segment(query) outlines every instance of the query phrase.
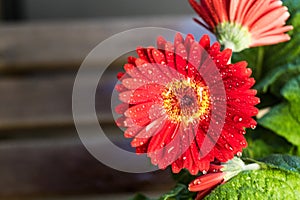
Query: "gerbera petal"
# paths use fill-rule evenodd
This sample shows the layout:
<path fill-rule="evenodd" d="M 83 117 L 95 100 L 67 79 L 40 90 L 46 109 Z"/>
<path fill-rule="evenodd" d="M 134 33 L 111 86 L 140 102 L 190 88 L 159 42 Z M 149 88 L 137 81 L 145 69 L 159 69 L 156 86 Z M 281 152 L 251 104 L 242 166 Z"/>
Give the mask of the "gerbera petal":
<path fill-rule="evenodd" d="M 125 138 L 132 138 L 136 136 L 144 127 L 140 126 L 132 126 L 134 127 L 130 127 L 125 130 L 124 135 Z"/>
<path fill-rule="evenodd" d="M 210 47 L 210 40 L 209 36 L 205 34 L 205 36 L 204 34 L 200 40 L 199 39 L 199 43 L 204 49 L 208 50 Z"/>
<path fill-rule="evenodd" d="M 148 103 L 143 103 L 137 104 L 133 106 L 132 106 L 125 111 L 124 115 L 128 118 L 130 118 L 134 120 L 137 119 L 144 118 L 148 118 L 149 114 L 149 109 L 152 107 L 153 103 L 154 102 L 146 102 Z"/>
<path fill-rule="evenodd" d="M 140 72 L 139 68 L 135 66 L 132 64 L 125 64 L 124 67 L 125 70 L 127 75 L 131 75 L 129 76 L 142 79 L 147 79 L 147 77 L 146 77 Z M 124 79 L 126 79 L 126 77 L 121 78 Z"/>
<path fill-rule="evenodd" d="M 166 144 L 164 148 L 160 150 L 161 154 L 161 162 L 159 162 L 159 167 L 163 169 L 175 162 L 182 154 L 180 144 L 180 137 L 178 133 L 179 124 L 175 124 L 177 125 L 170 127 L 170 131 L 167 138 L 166 139 Z"/>
<path fill-rule="evenodd" d="M 189 52 L 192 44 L 196 41 L 194 41 L 194 36 L 192 34 L 188 34 L 185 39 L 184 41 L 184 45 L 186 49 L 187 52 Z"/>
<path fill-rule="evenodd" d="M 253 47 L 265 45 L 277 44 L 278 43 L 288 41 L 290 40 L 290 36 L 287 34 L 282 34 L 280 35 L 273 35 L 262 37 L 253 41 L 253 44 L 252 42 L 251 47 Z"/>
<path fill-rule="evenodd" d="M 116 91 L 118 91 L 120 93 L 128 90 L 127 89 L 123 84 L 117 84 L 115 87 Z"/>
<path fill-rule="evenodd" d="M 214 0 L 212 1 L 213 5 L 213 6 L 218 17 L 220 23 L 225 22 L 223 21 L 228 21 L 228 17 L 227 4 L 226 6 L 227 2 L 226 0 Z"/>
<path fill-rule="evenodd" d="M 201 176 L 196 179 L 190 184 L 189 185 L 189 190 L 193 192 L 204 190 L 209 188 L 215 185 L 216 185 L 220 184 L 223 180 L 224 178 L 224 174 L 221 172 L 217 172 L 219 173 L 213 173 L 207 174 L 203 176 Z"/>
<path fill-rule="evenodd" d="M 148 139 L 152 137 L 158 133 L 163 127 L 165 125 L 165 121 L 166 121 L 164 116 L 152 121 L 151 123 L 146 126 L 141 130 L 140 131 L 136 136 L 135 134 L 135 138 L 144 138 Z"/>
<path fill-rule="evenodd" d="M 176 49 L 178 45 L 183 44 L 184 40 L 181 34 L 180 33 L 176 33 L 174 41 L 174 46 Z"/>
<path fill-rule="evenodd" d="M 273 30 L 264 31 L 266 32 L 258 34 L 253 35 L 253 40 L 257 40 L 255 39 L 260 37 L 261 38 L 269 36 L 278 35 L 282 35 L 282 33 L 289 32 L 287 31 L 293 30 L 293 26 L 288 26 L 290 25 L 286 26 L 285 26 L 277 28 L 278 27 L 271 29 Z"/>
<path fill-rule="evenodd" d="M 132 56 L 130 56 L 127 58 L 127 62 L 130 64 L 136 65 L 135 64 L 136 58 Z"/>
<path fill-rule="evenodd" d="M 150 63 L 155 63 L 155 60 L 154 60 L 152 52 L 155 48 L 153 47 L 148 47 L 146 51 L 147 51 L 147 53 L 148 59 Z"/>
<path fill-rule="evenodd" d="M 182 44 L 178 44 L 176 48 L 176 54 L 175 56 L 176 64 L 178 72 L 184 75 L 188 74 L 187 73 L 187 51 L 184 45 Z"/>
<path fill-rule="evenodd" d="M 144 81 L 140 81 L 140 82 L 145 84 L 146 83 L 155 83 L 163 85 L 167 84 L 169 81 L 170 80 L 167 75 L 162 72 L 161 69 L 162 68 L 160 65 L 153 63 L 152 64 L 148 63 L 139 67 L 139 69 L 143 75 L 147 77 L 150 81 L 147 82 L 142 79 Z M 140 88 L 140 83 L 138 83 L 138 84 Z M 130 87 L 133 89 L 134 89 L 134 87 Z M 136 80 L 139 81 L 139 79 Z"/>
<path fill-rule="evenodd" d="M 285 24 L 285 21 L 289 18 L 290 14 L 287 12 L 287 8 L 285 7 L 281 7 L 265 15 L 254 23 L 254 24 L 250 26 L 250 31 L 254 33 L 256 32 L 261 33 L 262 33 L 275 27 L 281 26 Z"/>
<path fill-rule="evenodd" d="M 164 55 L 160 50 L 154 49 L 153 48 L 152 55 L 154 59 L 155 63 L 162 65 L 165 65 L 166 64 L 166 60 Z"/>
<path fill-rule="evenodd" d="M 158 50 L 164 50 L 165 46 L 167 41 L 161 36 L 160 35 L 157 39 L 157 46 Z"/>
<path fill-rule="evenodd" d="M 116 113 L 121 114 L 122 114 L 128 109 L 129 105 L 130 104 L 124 103 L 120 103 L 122 104 L 117 105 L 115 108 Z"/>
<path fill-rule="evenodd" d="M 157 102 L 161 101 L 161 93 L 164 89 L 164 86 L 163 86 L 159 84 L 145 84 L 147 85 L 143 85 L 135 90 L 131 90 L 130 97 L 130 98 L 131 99 L 127 100 L 129 104 L 138 104 L 148 102 L 159 103 Z"/>
<path fill-rule="evenodd" d="M 251 30 L 251 22 L 258 20 L 261 15 L 264 14 L 264 13 L 266 9 L 269 4 L 270 0 L 258 1 L 257 0 L 253 2 L 253 3 L 247 12 L 247 13 L 243 22 L 243 25 L 248 26 L 249 26 Z M 240 21 L 239 23 L 241 23 Z"/>
<path fill-rule="evenodd" d="M 202 48 L 198 43 L 194 42 L 191 46 L 189 54 L 188 63 L 188 76 L 191 77 L 195 77 L 199 76 L 198 70 L 197 70 L 200 64 L 202 58 L 201 57 L 201 48 Z"/>
<path fill-rule="evenodd" d="M 134 90 L 143 86 L 144 85 L 152 83 L 150 81 L 143 78 L 125 78 L 127 79 L 123 79 L 122 82 L 122 83 L 127 89 Z"/>
<path fill-rule="evenodd" d="M 165 53 L 167 64 L 170 67 L 174 69 L 176 69 L 175 62 L 175 54 L 174 56 L 175 49 L 174 45 L 170 42 L 167 42 L 165 46 Z"/>
<path fill-rule="evenodd" d="M 142 60 L 149 62 L 146 49 L 142 47 L 137 47 L 136 51 L 140 59 L 144 59 Z M 138 67 L 138 64 L 137 65 Z"/>
<path fill-rule="evenodd" d="M 245 16 L 246 18 L 248 11 L 249 13 L 249 10 L 253 4 L 254 4 L 256 0 L 239 0 L 239 8 L 236 12 L 236 20 L 235 22 L 237 23 L 244 24 L 245 20 Z"/>

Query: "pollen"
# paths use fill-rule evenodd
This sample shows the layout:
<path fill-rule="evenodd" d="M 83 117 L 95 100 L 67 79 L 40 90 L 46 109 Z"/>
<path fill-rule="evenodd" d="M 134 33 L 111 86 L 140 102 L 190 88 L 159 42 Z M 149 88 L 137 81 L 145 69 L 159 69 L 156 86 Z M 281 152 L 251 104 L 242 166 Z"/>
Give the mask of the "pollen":
<path fill-rule="evenodd" d="M 208 115 L 210 111 L 211 103 L 210 95 L 208 87 L 205 85 L 203 81 L 196 81 L 189 78 L 185 78 L 187 79 L 177 80 L 173 81 L 166 85 L 166 89 L 162 93 L 163 102 L 163 106 L 169 118 L 172 122 L 177 123 L 183 122 L 185 124 L 194 123 L 201 120 L 203 116 Z"/>

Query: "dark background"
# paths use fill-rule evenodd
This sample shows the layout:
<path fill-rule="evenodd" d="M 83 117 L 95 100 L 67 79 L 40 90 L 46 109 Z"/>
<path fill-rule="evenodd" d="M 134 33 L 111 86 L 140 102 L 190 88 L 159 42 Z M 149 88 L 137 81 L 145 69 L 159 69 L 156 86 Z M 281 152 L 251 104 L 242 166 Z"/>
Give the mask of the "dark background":
<path fill-rule="evenodd" d="M 191 13 L 191 9 L 186 0 L 108 0 L 110 1 L 102 0 L 1 0 L 2 19 L 6 21 L 17 21 L 48 20 L 71 19 L 103 18 L 125 16 L 157 15 L 168 15 L 189 14 Z"/>

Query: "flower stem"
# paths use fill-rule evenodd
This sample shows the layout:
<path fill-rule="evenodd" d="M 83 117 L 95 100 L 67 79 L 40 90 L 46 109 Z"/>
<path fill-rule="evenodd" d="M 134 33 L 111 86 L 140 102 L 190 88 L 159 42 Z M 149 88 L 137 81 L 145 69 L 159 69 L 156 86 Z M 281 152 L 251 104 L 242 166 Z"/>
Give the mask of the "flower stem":
<path fill-rule="evenodd" d="M 243 169 L 244 170 L 259 170 L 260 169 L 260 165 L 256 163 L 250 163 L 252 164 L 245 165 Z"/>
<path fill-rule="evenodd" d="M 264 55 L 264 51 L 263 47 L 259 47 L 258 49 L 257 62 L 255 68 L 256 66 L 255 76 L 257 80 L 260 80 L 262 73 L 263 61 Z"/>

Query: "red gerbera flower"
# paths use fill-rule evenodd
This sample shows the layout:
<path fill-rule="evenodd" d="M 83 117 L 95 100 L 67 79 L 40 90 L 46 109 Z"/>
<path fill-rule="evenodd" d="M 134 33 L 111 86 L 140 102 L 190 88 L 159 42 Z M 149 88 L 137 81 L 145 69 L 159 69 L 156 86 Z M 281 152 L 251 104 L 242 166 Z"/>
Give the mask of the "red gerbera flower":
<path fill-rule="evenodd" d="M 260 169 L 260 166 L 256 163 L 252 163 L 247 165 L 239 158 L 236 157 L 231 160 L 225 163 L 217 164 L 211 164 L 209 169 L 208 174 L 202 175 L 197 178 L 189 184 L 189 190 L 192 192 L 198 192 L 197 196 L 194 200 L 201 200 L 207 195 L 215 188 L 219 185 L 225 183 L 225 182 L 239 174 L 240 172 L 250 170 L 256 170 Z"/>
<path fill-rule="evenodd" d="M 258 46 L 274 44 L 290 40 L 290 36 L 284 33 L 294 28 L 291 26 L 284 26 L 286 21 L 289 17 L 289 15 L 287 7 L 282 6 L 282 1 L 278 0 L 200 0 L 200 4 L 195 0 L 189 0 L 190 4 L 198 14 L 205 22 L 205 24 L 198 20 L 195 20 L 199 23 L 216 34 L 220 43 L 238 52 L 246 48 Z"/>
<path fill-rule="evenodd" d="M 244 128 L 256 127 L 256 122 L 250 117 L 257 114 L 258 110 L 254 106 L 260 101 L 256 96 L 256 91 L 250 89 L 256 81 L 251 76 L 251 69 L 247 68 L 247 62 L 241 62 L 234 64 L 228 64 L 232 52 L 229 48 L 220 53 L 220 43 L 215 43 L 210 47 L 210 38 L 206 35 L 197 43 L 191 34 L 184 39 L 180 34 L 176 34 L 174 44 L 168 42 L 161 37 L 158 38 L 157 43 L 158 48 L 151 47 L 147 48 L 137 47 L 138 58 L 129 57 L 128 62 L 124 67 L 126 73 L 119 74 L 120 83 L 115 87 L 119 93 L 119 98 L 123 103 L 116 107 L 116 112 L 122 115 L 117 121 L 118 126 L 127 127 L 124 134 L 126 138 L 133 138 L 131 145 L 136 148 L 137 153 L 146 153 L 151 159 L 152 163 L 162 169 L 171 164 L 173 172 L 177 173 L 183 168 L 188 169 L 191 174 L 196 174 L 200 171 L 204 172 L 208 170 L 211 162 L 215 160 L 223 162 L 233 158 L 237 154 L 241 154 L 243 148 L 247 146 L 244 136 L 245 132 Z"/>

